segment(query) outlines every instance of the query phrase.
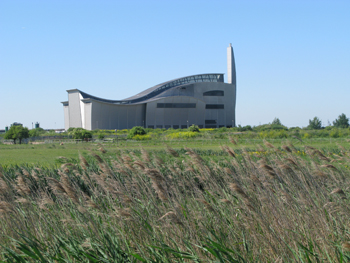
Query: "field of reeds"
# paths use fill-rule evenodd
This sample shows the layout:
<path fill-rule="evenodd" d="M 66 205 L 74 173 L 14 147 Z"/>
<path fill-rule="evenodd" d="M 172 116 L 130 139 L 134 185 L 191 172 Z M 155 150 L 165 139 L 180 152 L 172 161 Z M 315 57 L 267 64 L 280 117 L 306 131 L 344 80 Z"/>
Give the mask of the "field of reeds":
<path fill-rule="evenodd" d="M 309 146 L 295 147 L 291 142 L 278 147 L 266 142 L 251 149 L 223 146 L 221 151 L 165 148 L 161 151 L 133 150 L 119 150 L 111 155 L 103 147 L 83 154 L 74 162 L 67 159 L 59 168 L 37 167 L 26 165 L 0 167 L 0 259 L 6 262 L 350 262 L 350 208 L 349 204 L 350 170 L 350 151 L 347 145 L 324 150 Z"/>

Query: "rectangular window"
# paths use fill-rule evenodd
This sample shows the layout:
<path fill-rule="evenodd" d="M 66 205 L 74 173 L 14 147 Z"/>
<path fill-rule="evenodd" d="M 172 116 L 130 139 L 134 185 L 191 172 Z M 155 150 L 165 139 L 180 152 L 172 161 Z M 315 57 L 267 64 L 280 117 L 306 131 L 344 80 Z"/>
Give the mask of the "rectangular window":
<path fill-rule="evenodd" d="M 198 125 L 198 126 L 201 130 L 203 127 L 203 125 Z"/>
<path fill-rule="evenodd" d="M 179 125 L 173 125 L 173 129 L 179 129 Z"/>
<path fill-rule="evenodd" d="M 205 125 L 206 128 L 217 128 L 217 126 L 215 125 Z"/>
<path fill-rule="evenodd" d="M 154 129 L 154 125 L 148 125 L 148 128 L 150 128 Z"/>
<path fill-rule="evenodd" d="M 214 90 L 212 91 L 208 91 L 203 93 L 203 96 L 224 96 L 224 91 L 220 90 Z"/>
<path fill-rule="evenodd" d="M 158 128 L 161 129 L 164 127 L 161 125 L 156 125 L 157 130 Z"/>
<path fill-rule="evenodd" d="M 196 104 L 194 103 L 157 103 L 157 108 L 196 108 Z"/>
<path fill-rule="evenodd" d="M 215 124 L 218 122 L 215 120 L 205 120 L 205 124 Z"/>
<path fill-rule="evenodd" d="M 171 125 L 166 125 L 164 126 L 166 130 L 167 129 L 171 128 Z"/>
<path fill-rule="evenodd" d="M 187 125 L 181 125 L 181 129 L 187 129 Z"/>
<path fill-rule="evenodd" d="M 224 104 L 207 104 L 206 107 L 206 109 L 224 109 Z"/>

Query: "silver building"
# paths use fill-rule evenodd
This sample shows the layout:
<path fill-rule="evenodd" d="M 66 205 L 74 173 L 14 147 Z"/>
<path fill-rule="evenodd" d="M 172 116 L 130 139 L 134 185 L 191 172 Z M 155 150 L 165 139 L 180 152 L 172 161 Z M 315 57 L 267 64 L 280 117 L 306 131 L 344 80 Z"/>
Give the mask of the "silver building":
<path fill-rule="evenodd" d="M 134 96 L 121 100 L 112 100 L 104 99 L 90 95 L 77 89 L 67 90 L 68 94 L 68 101 L 62 102 L 64 108 L 65 128 L 66 130 L 71 127 L 80 127 L 88 130 L 103 129 L 130 129 L 135 126 L 142 126 L 146 128 L 187 128 L 193 124 L 197 125 L 201 128 L 207 128 L 230 127 L 235 126 L 236 82 L 235 60 L 231 43 L 227 50 L 228 83 L 224 83 L 224 74 L 218 73 L 201 74 L 184 77 L 165 82 L 145 90 Z"/>

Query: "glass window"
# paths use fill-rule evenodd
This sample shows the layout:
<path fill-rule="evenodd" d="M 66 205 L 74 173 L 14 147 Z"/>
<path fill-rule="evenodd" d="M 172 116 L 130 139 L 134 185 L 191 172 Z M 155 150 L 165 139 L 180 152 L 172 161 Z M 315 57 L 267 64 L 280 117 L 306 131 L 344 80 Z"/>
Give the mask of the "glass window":
<path fill-rule="evenodd" d="M 217 128 L 217 126 L 215 125 L 205 125 L 206 128 Z"/>
<path fill-rule="evenodd" d="M 220 90 L 214 90 L 212 91 L 208 91 L 203 93 L 203 96 L 224 96 L 224 91 Z"/>
<path fill-rule="evenodd" d="M 187 125 L 181 125 L 181 129 L 187 129 Z"/>
<path fill-rule="evenodd" d="M 167 129 L 171 128 L 171 125 L 166 125 L 164 126 L 166 130 Z"/>
<path fill-rule="evenodd" d="M 216 120 L 205 120 L 205 124 L 216 124 L 217 123 Z"/>
<path fill-rule="evenodd" d="M 157 103 L 157 108 L 196 108 L 196 104 L 194 103 Z"/>
<path fill-rule="evenodd" d="M 224 109 L 224 104 L 207 104 L 206 107 L 206 109 Z"/>
<path fill-rule="evenodd" d="M 148 125 L 148 128 L 150 128 L 154 129 L 154 125 Z"/>
<path fill-rule="evenodd" d="M 173 129 L 179 129 L 179 125 L 173 125 Z"/>
<path fill-rule="evenodd" d="M 164 127 L 161 125 L 156 125 L 157 130 L 158 128 L 161 129 Z"/>

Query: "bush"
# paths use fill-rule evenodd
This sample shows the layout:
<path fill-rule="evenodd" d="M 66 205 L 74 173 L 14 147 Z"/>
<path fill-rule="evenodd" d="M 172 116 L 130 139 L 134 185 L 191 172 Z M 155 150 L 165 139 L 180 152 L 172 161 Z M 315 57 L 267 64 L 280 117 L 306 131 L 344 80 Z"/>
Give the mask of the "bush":
<path fill-rule="evenodd" d="M 84 129 L 82 128 L 73 128 L 75 129 L 71 130 L 70 134 L 72 135 L 73 139 L 80 139 L 82 140 L 92 138 L 92 132 Z"/>
<path fill-rule="evenodd" d="M 129 139 L 133 139 L 134 136 L 139 135 L 144 135 L 146 134 L 146 130 L 142 127 L 140 126 L 136 126 L 132 128 L 129 132 L 127 138 Z"/>
<path fill-rule="evenodd" d="M 147 134 L 143 135 L 136 135 L 131 139 L 141 141 L 147 140 L 150 140 L 151 138 L 151 136 Z"/>
<path fill-rule="evenodd" d="M 199 127 L 198 126 L 193 124 L 194 125 L 191 125 L 188 129 L 189 131 L 194 132 L 200 132 Z"/>

